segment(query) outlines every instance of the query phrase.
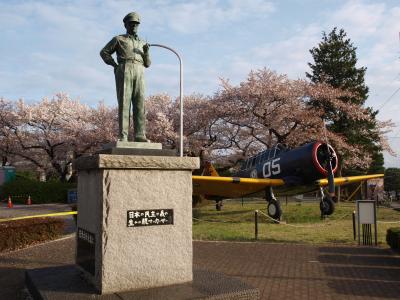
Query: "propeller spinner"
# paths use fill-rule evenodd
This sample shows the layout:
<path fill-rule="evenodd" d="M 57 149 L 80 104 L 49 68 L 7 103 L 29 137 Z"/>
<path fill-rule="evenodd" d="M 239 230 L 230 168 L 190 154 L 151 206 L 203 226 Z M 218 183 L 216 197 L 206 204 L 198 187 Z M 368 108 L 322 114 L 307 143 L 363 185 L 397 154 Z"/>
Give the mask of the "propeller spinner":
<path fill-rule="evenodd" d="M 314 164 L 319 172 L 323 175 L 327 177 L 328 181 L 328 194 L 331 199 L 336 202 L 335 192 L 334 175 L 338 167 L 338 160 L 335 151 L 332 146 L 327 143 L 318 142 L 314 144 L 313 154 L 313 158 Z"/>

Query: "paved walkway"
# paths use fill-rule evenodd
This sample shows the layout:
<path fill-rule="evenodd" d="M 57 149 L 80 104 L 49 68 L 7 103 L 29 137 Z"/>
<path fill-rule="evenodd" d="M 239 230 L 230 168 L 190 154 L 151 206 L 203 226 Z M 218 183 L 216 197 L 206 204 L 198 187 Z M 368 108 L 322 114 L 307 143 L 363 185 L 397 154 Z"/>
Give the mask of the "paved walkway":
<path fill-rule="evenodd" d="M 13 205 L 13 208 L 8 208 L 6 203 L 0 203 L 0 219 L 24 216 L 53 213 L 67 211 L 71 211 L 71 204 L 36 204 L 32 205 L 16 204 Z"/>
<path fill-rule="evenodd" d="M 259 289 L 263 299 L 400 299 L 400 256 L 395 255 L 388 249 L 352 247 L 344 246 L 320 246 L 256 243 L 229 243 L 195 242 L 195 264 L 211 270 L 222 272 L 226 275 L 237 277 Z"/>
<path fill-rule="evenodd" d="M 204 242 L 194 241 L 194 261 L 195 267 L 223 273 L 227 275 L 236 277 L 260 289 L 262 299 L 400 299 L 400 256 L 393 254 L 389 249 L 352 247 L 342 246 L 320 246 L 256 243 L 212 242 Z M 74 257 L 74 244 L 76 240 L 72 237 L 66 239 L 48 243 L 15 252 L 0 254 L 0 299 L 18 299 L 24 284 L 24 269 L 61 265 L 73 263 Z"/>

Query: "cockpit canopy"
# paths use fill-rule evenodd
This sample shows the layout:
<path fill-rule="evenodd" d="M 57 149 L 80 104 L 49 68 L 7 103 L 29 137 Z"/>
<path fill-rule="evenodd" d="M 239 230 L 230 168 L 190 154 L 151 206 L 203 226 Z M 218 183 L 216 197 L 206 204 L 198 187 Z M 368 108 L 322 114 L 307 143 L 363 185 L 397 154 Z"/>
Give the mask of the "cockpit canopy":
<path fill-rule="evenodd" d="M 259 153 L 255 156 L 253 156 L 249 158 L 244 161 L 243 162 L 241 166 L 241 171 L 251 169 L 262 162 L 264 162 L 279 156 L 282 151 L 286 151 L 288 150 L 286 146 L 278 143 L 271 148 L 263 151 Z"/>

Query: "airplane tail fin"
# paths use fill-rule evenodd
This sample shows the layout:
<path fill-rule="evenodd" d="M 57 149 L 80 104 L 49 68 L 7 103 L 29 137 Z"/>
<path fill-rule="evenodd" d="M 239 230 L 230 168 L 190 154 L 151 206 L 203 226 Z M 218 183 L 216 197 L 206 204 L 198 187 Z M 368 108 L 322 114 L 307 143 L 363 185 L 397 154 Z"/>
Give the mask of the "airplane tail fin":
<path fill-rule="evenodd" d="M 202 175 L 204 176 L 208 176 L 219 177 L 219 175 L 212 163 L 208 161 L 207 160 L 204 164 L 204 167 Z M 210 200 L 214 200 L 216 205 L 216 209 L 217 211 L 221 211 L 223 206 L 223 202 L 222 198 L 217 196 L 211 197 L 204 195 L 206 199 Z"/>
<path fill-rule="evenodd" d="M 202 176 L 213 176 L 215 177 L 220 175 L 218 173 L 212 164 L 208 161 L 206 161 L 204 165 L 204 167 L 203 171 Z"/>

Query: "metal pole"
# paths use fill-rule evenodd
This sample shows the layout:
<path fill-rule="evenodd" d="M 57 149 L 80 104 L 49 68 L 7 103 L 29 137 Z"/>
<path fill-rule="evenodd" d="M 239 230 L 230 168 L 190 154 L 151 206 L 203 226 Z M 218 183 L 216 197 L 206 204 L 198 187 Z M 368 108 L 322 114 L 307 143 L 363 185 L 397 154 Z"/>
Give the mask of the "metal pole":
<path fill-rule="evenodd" d="M 366 235 L 365 224 L 362 224 L 362 230 L 363 244 L 364 246 L 366 243 Z"/>
<path fill-rule="evenodd" d="M 151 46 L 159 47 L 164 48 L 171 51 L 172 52 L 177 56 L 180 64 L 180 113 L 180 157 L 183 157 L 183 63 L 182 59 L 177 52 L 173 49 L 167 46 L 159 44 L 148 44 Z"/>
<path fill-rule="evenodd" d="M 356 216 L 355 218 L 356 213 L 354 210 L 352 214 L 353 226 L 353 237 L 355 241 L 356 239 Z"/>
<path fill-rule="evenodd" d="M 375 242 L 375 246 L 379 245 L 378 244 L 377 235 L 377 220 L 376 213 L 377 215 L 376 206 L 374 206 L 374 232 Z"/>
<path fill-rule="evenodd" d="M 255 210 L 255 240 L 258 240 L 258 210 Z"/>
<path fill-rule="evenodd" d="M 358 245 L 362 244 L 361 243 L 361 236 L 360 238 L 361 234 L 360 225 L 359 206 L 359 202 L 357 200 L 357 216 L 358 232 Z"/>

